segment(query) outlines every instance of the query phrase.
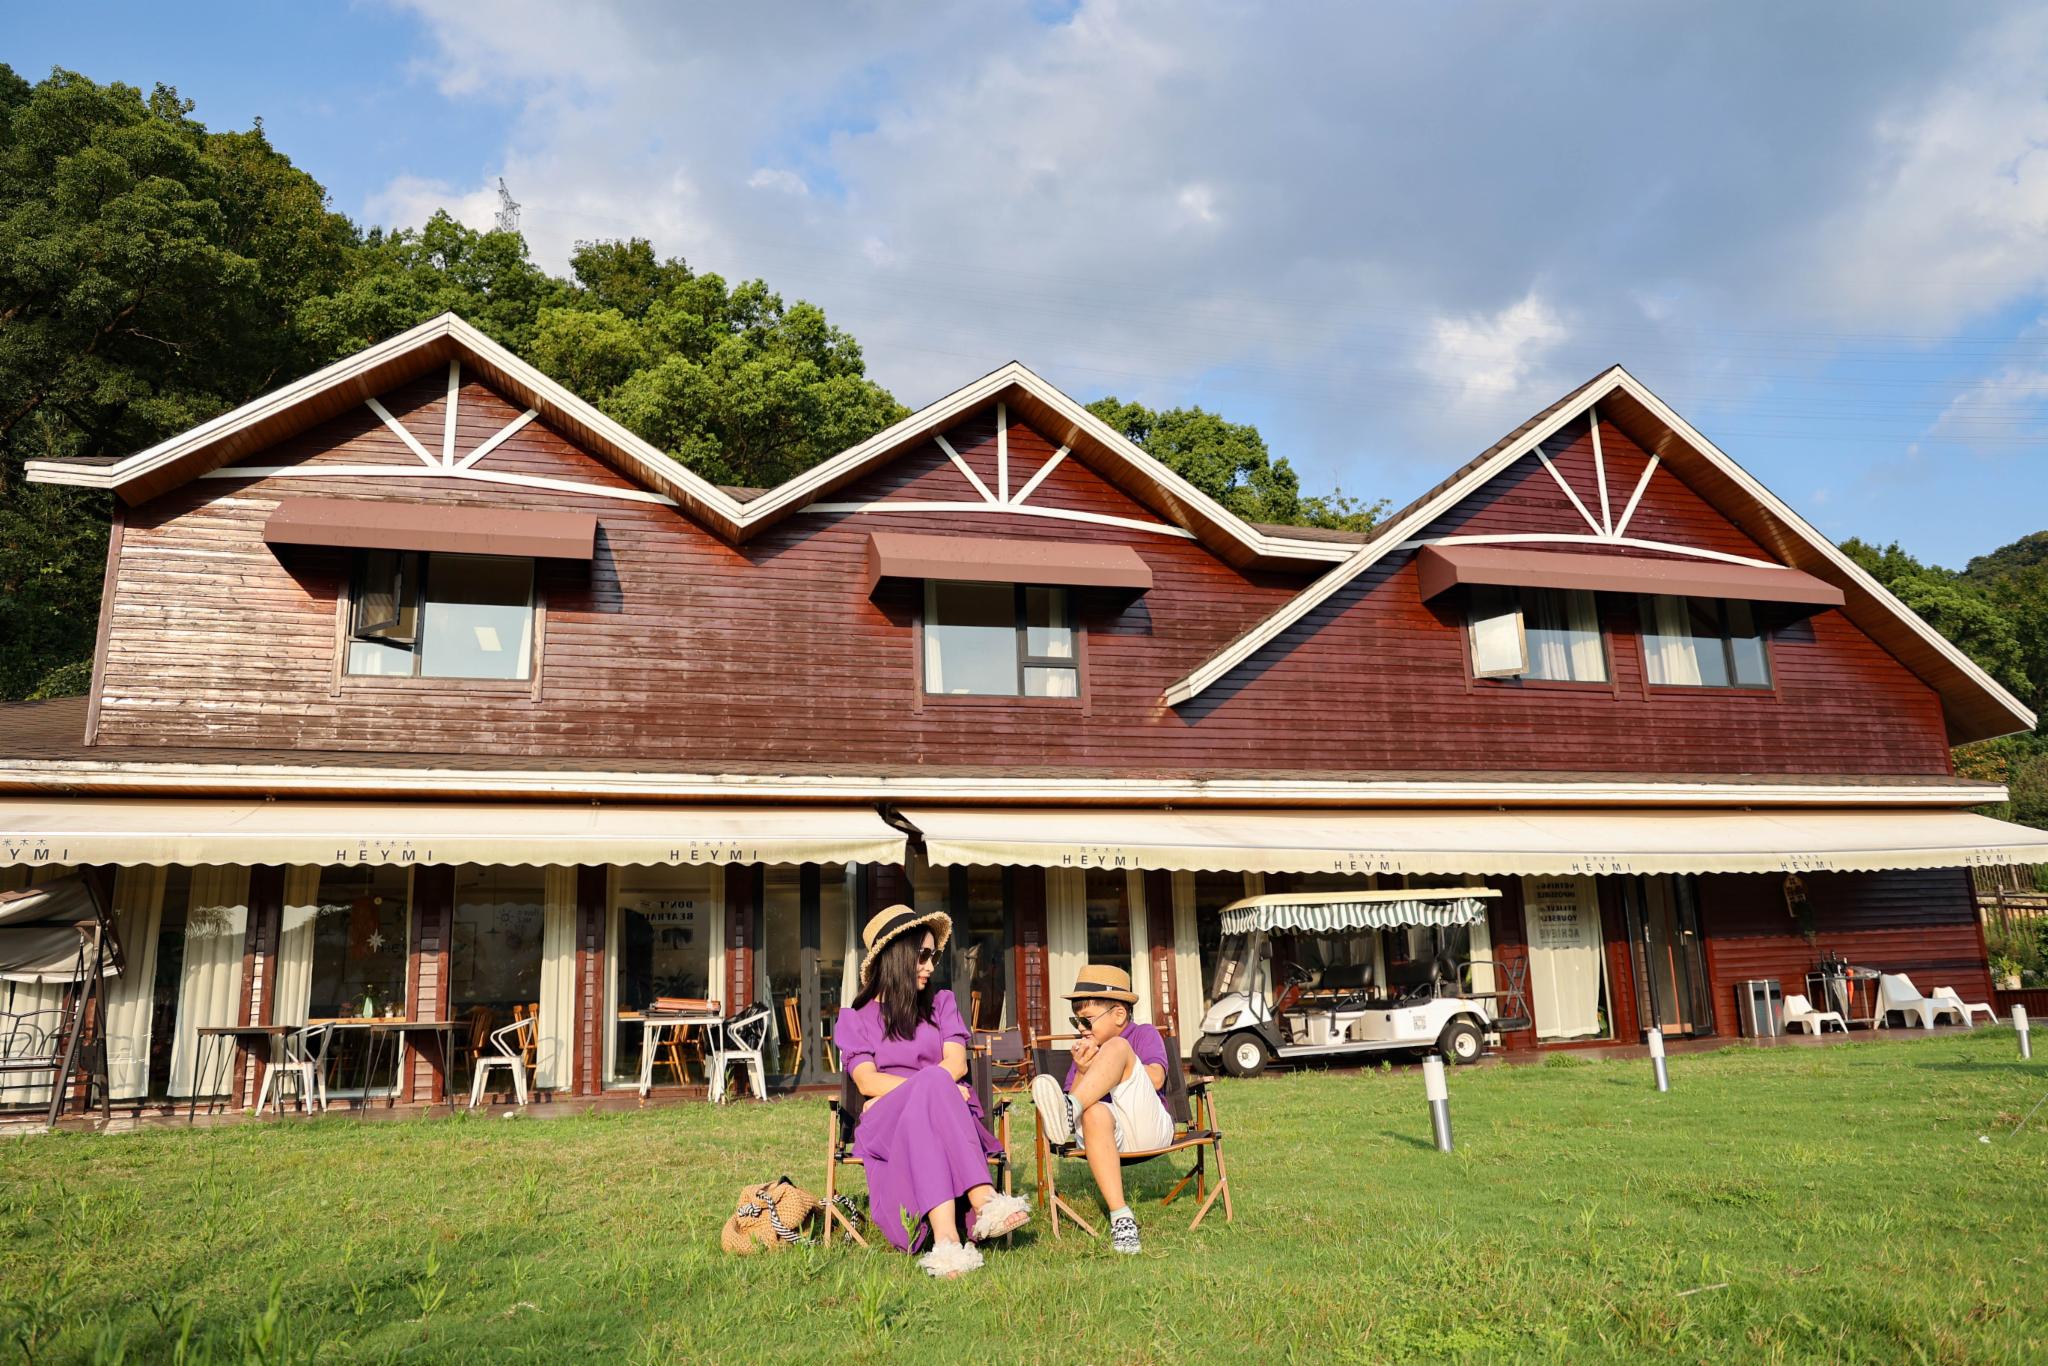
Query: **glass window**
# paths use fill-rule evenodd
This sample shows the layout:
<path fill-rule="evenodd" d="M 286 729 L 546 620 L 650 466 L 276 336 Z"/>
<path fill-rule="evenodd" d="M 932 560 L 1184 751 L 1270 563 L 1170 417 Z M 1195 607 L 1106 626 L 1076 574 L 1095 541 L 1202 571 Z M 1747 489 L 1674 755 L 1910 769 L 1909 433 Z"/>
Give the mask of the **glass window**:
<path fill-rule="evenodd" d="M 1771 683 L 1765 638 L 1752 604 L 1746 601 L 1654 595 L 1641 598 L 1645 666 L 1648 680 L 1652 685 L 1714 687 L 1770 687 Z"/>
<path fill-rule="evenodd" d="M 175 1046 L 178 998 L 183 975 L 187 909 L 189 904 L 191 869 L 181 865 L 166 869 L 151 1000 L 147 1095 L 153 1099 L 171 1096 L 172 1060 Z"/>
<path fill-rule="evenodd" d="M 518 1014 L 537 1015 L 540 997 L 545 906 L 543 870 L 536 867 L 485 867 L 465 865 L 456 872 L 452 937 L 450 947 L 450 1018 L 469 1022 L 473 1030 L 495 1028 L 512 1022 Z"/>
<path fill-rule="evenodd" d="M 408 872 L 400 867 L 338 867 L 323 868 L 317 892 L 307 1016 L 312 1019 L 361 1016 L 367 997 L 376 1013 L 383 1013 L 389 1004 L 405 1005 L 409 945 Z"/>
<path fill-rule="evenodd" d="M 533 562 L 523 558 L 369 551 L 357 557 L 352 595 L 351 630 L 346 672 L 361 676 L 408 676 L 518 680 L 530 677 L 533 633 Z"/>
<path fill-rule="evenodd" d="M 1007 990 L 1009 945 L 1008 914 L 1010 876 L 1007 870 L 998 867 L 976 866 L 959 870 L 963 904 L 956 904 L 952 911 L 965 960 L 963 975 L 971 986 L 960 1004 L 971 1028 L 1000 1029 L 1011 1023 Z"/>
<path fill-rule="evenodd" d="M 657 996 L 703 999 L 719 997 L 712 978 L 719 908 L 711 893 L 712 870 L 705 868 L 648 866 L 619 868 L 612 931 L 614 1037 L 610 1080 L 636 1082 L 640 1077 L 642 1033 L 639 1015 Z M 678 1044 L 678 1054 L 688 1065 L 693 1079 L 702 1079 L 698 1034 L 693 1030 Z M 664 1084 L 672 1079 L 664 1069 L 654 1073 Z"/>
<path fill-rule="evenodd" d="M 1067 590 L 1063 588 L 933 581 L 927 583 L 924 626 L 926 691 L 933 694 L 1073 698 L 1079 696 L 1077 647 Z"/>
<path fill-rule="evenodd" d="M 1087 963 L 1117 966 L 1127 972 L 1132 972 L 1132 938 L 1130 918 L 1129 874 L 1116 870 L 1089 870 L 1086 879 Z"/>
<path fill-rule="evenodd" d="M 1590 591 L 1478 586 L 1471 590 L 1469 621 L 1474 674 L 1479 677 L 1517 677 L 1548 681 L 1605 682 L 1608 676 L 1595 595 Z"/>
<path fill-rule="evenodd" d="M 1240 872 L 1196 872 L 1194 876 L 1195 911 L 1202 980 L 1209 983 L 1215 980 L 1217 952 L 1222 940 L 1220 913 L 1224 907 L 1247 896 L 1245 875 Z"/>

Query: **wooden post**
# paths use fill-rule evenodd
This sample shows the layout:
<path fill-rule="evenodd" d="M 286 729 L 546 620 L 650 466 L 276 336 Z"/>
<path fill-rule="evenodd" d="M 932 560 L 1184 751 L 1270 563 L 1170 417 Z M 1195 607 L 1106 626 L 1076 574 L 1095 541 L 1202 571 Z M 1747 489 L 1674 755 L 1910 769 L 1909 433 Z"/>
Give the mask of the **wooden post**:
<path fill-rule="evenodd" d="M 242 999 L 238 1019 L 247 1026 L 267 1026 L 273 1022 L 274 987 L 286 869 L 279 865 L 261 865 L 250 869 L 243 963 Z M 258 1047 L 240 1046 L 233 1091 L 235 1108 L 244 1109 L 254 1105 L 268 1059 Z"/>
<path fill-rule="evenodd" d="M 1174 928 L 1173 878 L 1170 872 L 1154 870 L 1144 874 L 1144 894 L 1147 918 L 1148 967 L 1151 977 L 1154 1025 L 1178 1037 L 1176 942 Z"/>
<path fill-rule="evenodd" d="M 600 865 L 578 868 L 576 924 L 576 994 L 573 1020 L 572 1077 L 565 1091 L 583 1095 L 597 1096 L 603 1089 L 605 1057 L 605 1035 L 609 1025 L 606 1010 L 609 869 Z"/>
<path fill-rule="evenodd" d="M 452 926 L 455 868 L 440 865 L 415 869 L 412 886 L 412 942 L 409 948 L 407 1014 L 414 1019 L 436 1021 L 448 1019 Z M 409 1039 L 399 1058 L 397 1101 L 433 1104 L 442 1100 L 445 1083 Z"/>
<path fill-rule="evenodd" d="M 1046 876 L 1044 868 L 1021 867 L 1016 870 L 1014 908 L 1017 1020 L 1028 1038 L 1039 1038 L 1051 1032 L 1050 988 L 1047 979 L 1048 964 L 1046 890 Z"/>

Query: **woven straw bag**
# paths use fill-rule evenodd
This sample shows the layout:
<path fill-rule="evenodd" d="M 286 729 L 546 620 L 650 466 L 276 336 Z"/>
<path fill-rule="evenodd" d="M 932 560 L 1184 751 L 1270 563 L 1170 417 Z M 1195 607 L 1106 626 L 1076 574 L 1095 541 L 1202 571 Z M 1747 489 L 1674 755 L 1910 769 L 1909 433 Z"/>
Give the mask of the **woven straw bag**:
<path fill-rule="evenodd" d="M 775 1252 L 803 1239 L 803 1227 L 822 1204 L 817 1197 L 793 1184 L 786 1175 L 774 1181 L 742 1189 L 733 1216 L 726 1221 L 720 1236 L 725 1252 L 746 1256 L 766 1248 Z"/>

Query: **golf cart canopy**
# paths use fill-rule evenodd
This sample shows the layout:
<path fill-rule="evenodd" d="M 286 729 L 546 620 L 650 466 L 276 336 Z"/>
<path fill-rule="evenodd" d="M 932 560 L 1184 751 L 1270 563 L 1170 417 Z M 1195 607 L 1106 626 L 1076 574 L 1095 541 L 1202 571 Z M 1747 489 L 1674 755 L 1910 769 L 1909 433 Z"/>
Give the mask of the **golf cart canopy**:
<path fill-rule="evenodd" d="M 1307 894 L 1263 895 L 1244 898 L 1225 907 L 1220 914 L 1221 930 L 1225 935 L 1261 931 L 1287 930 L 1327 933 L 1412 926 L 1445 927 L 1466 926 L 1484 918 L 1487 902 L 1502 895 L 1498 890 L 1484 887 L 1447 888 Z"/>

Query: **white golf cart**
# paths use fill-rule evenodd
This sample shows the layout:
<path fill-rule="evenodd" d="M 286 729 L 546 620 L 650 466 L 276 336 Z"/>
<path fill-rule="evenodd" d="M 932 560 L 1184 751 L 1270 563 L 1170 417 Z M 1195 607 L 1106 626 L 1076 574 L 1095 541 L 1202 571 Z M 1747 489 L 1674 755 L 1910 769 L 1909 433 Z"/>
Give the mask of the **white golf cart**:
<path fill-rule="evenodd" d="M 1458 951 L 1499 891 L 1483 887 L 1250 896 L 1221 910 L 1222 937 L 1207 1012 L 1193 1053 L 1204 1066 L 1236 1076 L 1252 1076 L 1276 1061 L 1436 1049 L 1450 1062 L 1474 1063 L 1503 1029 L 1528 1028 L 1523 965 L 1472 959 Z"/>

